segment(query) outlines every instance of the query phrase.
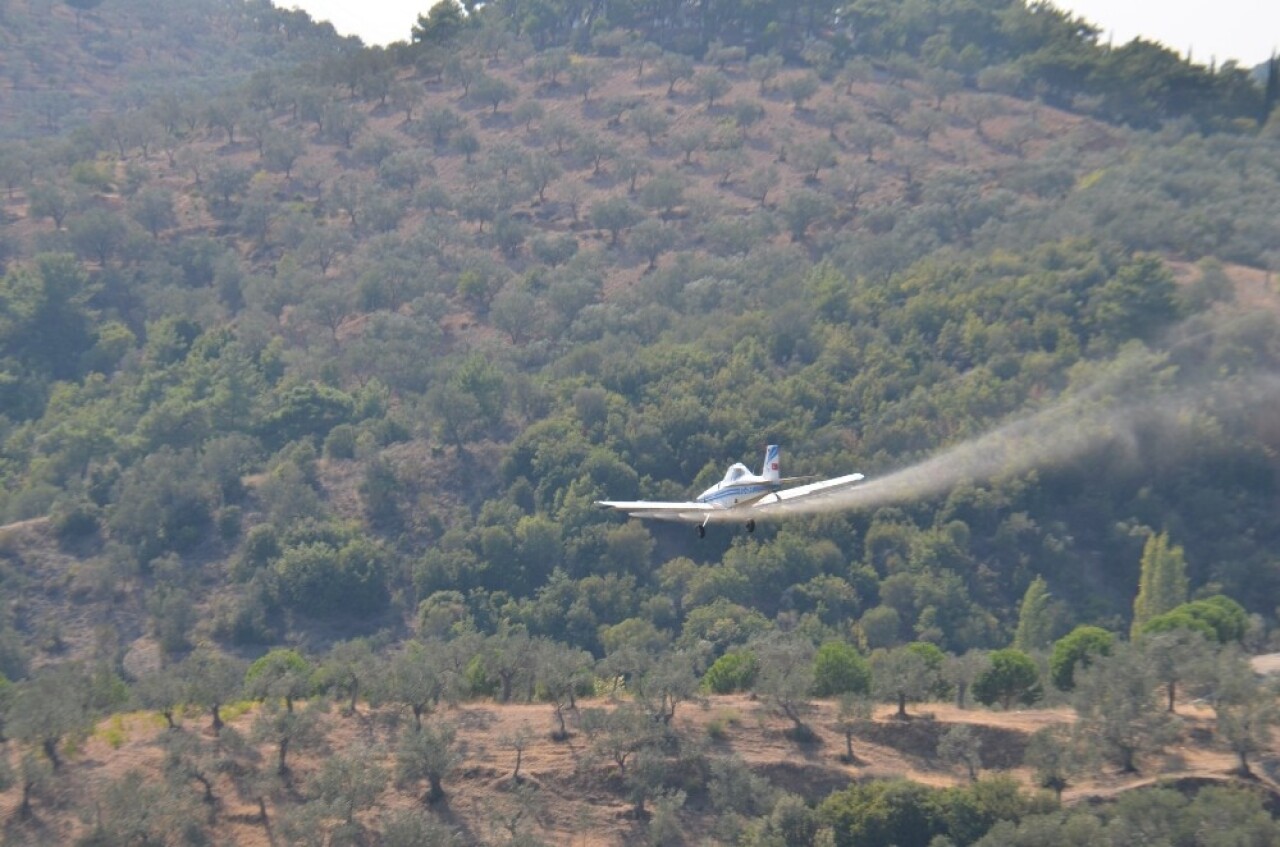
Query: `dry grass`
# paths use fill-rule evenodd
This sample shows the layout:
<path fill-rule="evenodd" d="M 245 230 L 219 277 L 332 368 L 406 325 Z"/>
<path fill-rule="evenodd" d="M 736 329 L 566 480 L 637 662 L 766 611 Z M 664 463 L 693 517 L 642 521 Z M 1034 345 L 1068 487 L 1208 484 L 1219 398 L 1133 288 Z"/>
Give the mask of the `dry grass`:
<path fill-rule="evenodd" d="M 932 752 L 938 736 L 954 722 L 974 725 L 983 742 L 984 760 L 1031 787 L 1031 773 L 1020 763 L 1027 736 L 1041 727 L 1071 722 L 1072 714 L 1063 708 L 1002 713 L 935 703 L 913 710 L 914 718 L 904 722 L 892 718 L 892 707 L 879 708 L 871 725 L 854 735 L 855 765 L 843 762 L 844 738 L 836 726 L 836 704 L 815 700 L 807 717 L 816 739 L 802 746 L 788 739 L 787 723 L 747 696 L 726 696 L 680 707 L 675 725 L 689 739 L 707 739 L 709 725 L 722 728 L 707 750 L 713 756 L 735 755 L 776 784 L 815 800 L 858 779 L 904 777 L 937 787 L 962 783 L 964 776 L 946 769 Z M 505 740 L 526 726 L 535 734 L 523 755 L 521 778 L 536 788 L 534 832 L 550 843 L 601 847 L 634 843 L 643 827 L 632 819 L 613 766 L 588 758 L 589 739 L 576 733 L 564 742 L 552 741 L 553 718 L 550 706 L 477 703 L 442 711 L 438 718 L 455 723 L 465 760 L 444 785 L 449 796 L 431 812 L 475 841 L 493 838 L 504 814 L 516 808 L 511 778 L 516 752 Z M 152 714 L 138 713 L 109 718 L 75 751 L 64 780 L 68 803 L 61 809 L 39 808 L 40 827 L 69 840 L 82 829 L 70 802 L 90 796 L 97 787 L 135 768 L 160 778 L 162 721 Z M 1102 769 L 1083 778 L 1066 793 L 1066 802 L 1083 802 L 1161 780 L 1232 780 L 1235 759 L 1213 742 L 1213 718 L 1209 711 L 1183 705 L 1184 735 L 1166 754 L 1143 761 L 1141 775 L 1123 775 Z M 322 717 L 326 742 L 321 750 L 298 751 L 293 757 L 294 802 L 306 797 L 308 781 L 328 755 L 356 749 L 376 749 L 388 774 L 394 772 L 394 734 L 408 719 L 389 711 L 362 708 L 355 716 L 341 717 L 335 708 Z M 219 780 L 217 839 L 245 845 L 271 844 L 253 799 L 239 796 L 228 779 Z M 389 786 L 361 820 L 375 826 L 384 813 L 421 805 L 423 788 Z M 712 838 L 713 815 L 704 802 L 695 801 L 681 812 L 682 827 L 699 838 Z M 0 793 L 0 812 L 17 844 L 29 830 L 15 820 L 18 790 Z M 207 734 L 206 716 L 188 716 L 181 731 Z M 254 715 L 252 709 L 236 715 L 228 724 L 247 734 Z M 270 818 L 278 822 L 290 802 L 277 799 L 269 805 Z M 260 747 L 258 765 L 269 770 L 275 752 L 267 746 Z"/>

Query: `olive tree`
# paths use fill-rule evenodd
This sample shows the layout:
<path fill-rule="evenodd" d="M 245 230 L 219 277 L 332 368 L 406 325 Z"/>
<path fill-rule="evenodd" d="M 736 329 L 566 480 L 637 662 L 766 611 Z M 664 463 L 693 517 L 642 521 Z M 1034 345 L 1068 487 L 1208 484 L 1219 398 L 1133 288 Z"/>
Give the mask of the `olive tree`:
<path fill-rule="evenodd" d="M 804 716 L 809 704 L 809 692 L 813 689 L 815 647 L 806 639 L 793 636 L 771 636 L 753 642 L 750 648 L 759 663 L 753 689 L 769 705 L 792 721 L 795 740 L 809 740 L 813 735 L 812 729 L 805 723 Z"/>
<path fill-rule="evenodd" d="M 457 744 L 455 726 L 446 722 L 433 722 L 402 734 L 396 753 L 397 779 L 401 785 L 413 785 L 425 780 L 428 784 L 428 791 L 424 798 L 424 803 L 433 804 L 445 798 L 443 781 L 462 761 L 463 755 Z"/>
<path fill-rule="evenodd" d="M 949 765 L 963 765 L 970 781 L 975 783 L 981 766 L 981 741 L 969 724 L 954 724 L 940 737 L 937 747 L 937 754 L 942 761 Z"/>
<path fill-rule="evenodd" d="M 1102 755 L 1126 773 L 1137 772 L 1139 756 L 1159 750 L 1172 740 L 1178 729 L 1169 713 L 1158 704 L 1154 695 L 1157 681 L 1150 665 L 1142 657 L 1137 647 L 1124 643 L 1115 648 L 1110 656 L 1096 659 L 1092 665 L 1077 676 L 1073 704 L 1077 710 L 1082 737 Z"/>
<path fill-rule="evenodd" d="M 870 659 L 872 678 L 872 691 L 876 699 L 897 704 L 896 718 L 904 720 L 908 718 L 906 707 L 908 702 L 919 702 L 925 700 L 935 689 L 938 683 L 938 671 L 921 652 L 911 649 L 911 644 L 873 652 Z"/>
<path fill-rule="evenodd" d="M 1253 776 L 1249 761 L 1250 756 L 1270 749 L 1271 730 L 1280 720 L 1280 708 L 1277 704 L 1274 692 L 1257 677 L 1246 658 L 1236 651 L 1225 651 L 1216 662 L 1216 690 L 1213 702 L 1217 720 L 1218 732 L 1239 761 L 1238 771 L 1245 776 Z"/>
<path fill-rule="evenodd" d="M 86 697 L 87 675 L 78 665 L 67 663 L 48 667 L 37 672 L 29 679 L 18 684 L 10 709 L 6 730 L 10 737 L 39 748 L 55 772 L 61 769 L 63 762 L 59 751 L 64 740 L 89 728 L 90 718 Z"/>

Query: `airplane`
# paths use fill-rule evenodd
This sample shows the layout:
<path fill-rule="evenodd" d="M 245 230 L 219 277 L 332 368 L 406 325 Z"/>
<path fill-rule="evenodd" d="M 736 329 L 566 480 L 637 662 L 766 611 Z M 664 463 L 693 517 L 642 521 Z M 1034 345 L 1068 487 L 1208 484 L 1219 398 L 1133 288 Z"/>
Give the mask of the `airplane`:
<path fill-rule="evenodd" d="M 761 474 L 753 474 L 742 462 L 731 465 L 721 481 L 688 502 L 640 501 L 595 501 L 598 507 L 617 510 L 637 518 L 665 520 L 697 524 L 698 538 L 704 537 L 707 523 L 744 520 L 747 533 L 755 532 L 756 519 L 816 511 L 822 501 L 857 484 L 865 475 L 856 473 L 788 488 L 784 485 L 813 477 L 782 478 L 780 471 L 780 445 L 767 445 Z"/>

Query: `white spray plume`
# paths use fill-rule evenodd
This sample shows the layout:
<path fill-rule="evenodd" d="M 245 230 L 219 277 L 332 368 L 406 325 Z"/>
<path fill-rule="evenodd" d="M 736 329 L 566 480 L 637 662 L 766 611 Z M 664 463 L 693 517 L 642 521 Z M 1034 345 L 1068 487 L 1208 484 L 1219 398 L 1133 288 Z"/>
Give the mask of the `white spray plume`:
<path fill-rule="evenodd" d="M 1149 395 L 1152 382 L 1160 383 L 1156 372 L 1166 364 L 1161 356 L 1137 355 L 1122 357 L 1084 387 L 1070 392 L 1047 408 L 1013 420 L 989 432 L 943 450 L 922 461 L 825 498 L 801 504 L 793 511 L 810 513 L 872 508 L 942 495 L 960 485 L 1022 474 L 1034 469 L 1060 466 L 1104 446 L 1120 447 L 1122 455 L 1138 454 L 1138 430 L 1158 426 L 1162 432 L 1188 437 L 1198 409 L 1210 403 L 1217 415 L 1246 416 L 1280 397 L 1280 379 L 1272 374 L 1239 379 L 1227 384 L 1169 391 L 1153 399 L 1125 399 Z"/>

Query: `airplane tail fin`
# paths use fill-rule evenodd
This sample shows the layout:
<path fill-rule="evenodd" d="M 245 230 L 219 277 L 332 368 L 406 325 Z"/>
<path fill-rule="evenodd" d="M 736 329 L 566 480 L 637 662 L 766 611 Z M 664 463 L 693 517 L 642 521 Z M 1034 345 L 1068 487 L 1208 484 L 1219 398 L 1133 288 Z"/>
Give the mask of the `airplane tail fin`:
<path fill-rule="evenodd" d="M 761 476 L 773 481 L 777 481 L 781 480 L 780 464 L 780 445 L 768 445 L 766 448 L 763 466 Z"/>

